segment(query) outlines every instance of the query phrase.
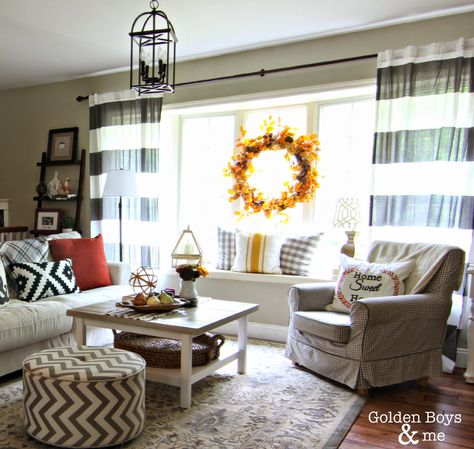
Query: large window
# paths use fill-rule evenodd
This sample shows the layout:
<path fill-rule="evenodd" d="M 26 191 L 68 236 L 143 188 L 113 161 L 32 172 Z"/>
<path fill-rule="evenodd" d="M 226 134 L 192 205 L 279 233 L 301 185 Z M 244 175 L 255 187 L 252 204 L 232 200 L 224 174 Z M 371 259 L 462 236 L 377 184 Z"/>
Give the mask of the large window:
<path fill-rule="evenodd" d="M 170 188 L 166 193 L 169 211 L 164 211 L 170 222 L 176 223 L 176 238 L 182 228 L 191 226 L 203 249 L 206 262 L 212 267 L 217 255 L 217 226 L 252 230 L 279 231 L 291 233 L 325 232 L 320 251 L 321 257 L 334 257 L 323 265 L 327 269 L 337 265 L 338 248 L 345 240 L 345 232 L 334 230 L 332 226 L 336 199 L 340 197 L 358 197 L 362 202 L 362 217 L 361 232 L 368 224 L 371 158 L 374 124 L 374 107 L 373 88 L 326 92 L 242 103 L 216 105 L 190 109 L 165 109 L 162 121 L 162 133 L 166 141 L 162 147 L 163 151 L 176 152 L 177 156 L 168 173 Z M 237 202 L 228 202 L 231 179 L 223 177 L 223 171 L 235 150 L 235 143 L 240 134 L 240 127 L 246 128 L 248 138 L 263 134 L 260 125 L 271 116 L 274 121 L 296 128 L 296 135 L 318 132 L 321 144 L 320 160 L 318 164 L 320 187 L 317 191 L 315 200 L 308 204 L 299 204 L 293 209 L 287 210 L 290 219 L 286 222 L 278 215 L 270 219 L 256 215 L 244 218 L 238 223 L 234 213 L 241 205 Z M 264 152 L 254 159 L 255 172 L 250 179 L 251 183 L 272 196 L 279 196 L 290 173 L 288 163 L 282 152 Z M 172 209 L 171 197 L 175 198 L 176 210 Z M 318 275 L 327 277 L 331 273 L 327 271 Z M 162 254 L 161 261 L 168 260 Z"/>

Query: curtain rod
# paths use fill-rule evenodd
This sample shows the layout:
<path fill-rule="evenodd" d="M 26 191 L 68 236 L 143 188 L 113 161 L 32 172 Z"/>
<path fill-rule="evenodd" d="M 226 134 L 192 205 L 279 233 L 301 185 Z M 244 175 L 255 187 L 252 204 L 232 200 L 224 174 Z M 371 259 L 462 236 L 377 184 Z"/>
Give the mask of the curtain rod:
<path fill-rule="evenodd" d="M 248 72 L 225 76 L 204 79 L 179 83 L 175 83 L 175 87 L 179 87 L 198 84 L 235 79 L 254 76 L 263 76 L 270 74 L 316 67 L 349 62 L 360 60 L 376 58 L 378 54 L 368 54 L 359 56 L 337 59 L 310 63 L 299 65 L 283 67 L 268 70 L 262 69 L 258 71 Z M 75 101 L 81 102 L 88 99 L 90 96 L 78 96 Z"/>

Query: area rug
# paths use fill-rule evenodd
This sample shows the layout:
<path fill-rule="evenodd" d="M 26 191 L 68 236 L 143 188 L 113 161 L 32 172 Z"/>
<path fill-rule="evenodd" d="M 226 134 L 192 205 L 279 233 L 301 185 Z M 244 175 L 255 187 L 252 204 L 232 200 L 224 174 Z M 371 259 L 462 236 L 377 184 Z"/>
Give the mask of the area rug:
<path fill-rule="evenodd" d="M 366 401 L 350 390 L 320 377 L 304 369 L 295 367 L 283 356 L 284 346 L 280 344 L 251 340 L 248 348 L 247 373 L 243 375 L 236 374 L 236 361 L 192 386 L 192 408 L 182 410 L 179 406 L 179 388 L 148 382 L 146 386 L 146 425 L 142 435 L 120 447 L 126 449 L 296 449 L 337 448 Z M 44 449 L 52 447 L 35 441 L 23 431 L 22 382 L 20 377 L 0 385 L 0 449 Z M 236 343 L 228 340 L 225 345 L 231 345 Z"/>

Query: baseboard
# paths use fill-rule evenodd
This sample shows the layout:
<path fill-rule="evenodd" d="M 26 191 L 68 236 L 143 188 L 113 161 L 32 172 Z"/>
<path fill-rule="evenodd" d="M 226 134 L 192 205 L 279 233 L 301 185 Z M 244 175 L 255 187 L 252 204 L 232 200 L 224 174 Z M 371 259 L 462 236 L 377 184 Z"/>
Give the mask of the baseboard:
<path fill-rule="evenodd" d="M 466 368 L 467 366 L 468 350 L 465 348 L 457 348 L 456 359 L 456 367 L 461 368 Z"/>
<path fill-rule="evenodd" d="M 288 329 L 289 328 L 285 326 L 271 325 L 260 323 L 248 322 L 248 337 L 258 339 L 273 341 L 285 343 L 287 338 Z M 232 322 L 215 329 L 219 332 L 228 335 L 237 335 L 237 322 Z"/>

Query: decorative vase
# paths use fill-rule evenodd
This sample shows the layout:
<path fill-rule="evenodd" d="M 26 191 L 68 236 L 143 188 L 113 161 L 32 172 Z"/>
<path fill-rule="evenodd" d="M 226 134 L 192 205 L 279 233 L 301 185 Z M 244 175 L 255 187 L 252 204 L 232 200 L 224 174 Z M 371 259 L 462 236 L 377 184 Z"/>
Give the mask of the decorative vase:
<path fill-rule="evenodd" d="M 55 171 L 54 176 L 48 184 L 47 189 L 47 193 L 50 198 L 55 198 L 59 193 L 60 185 L 61 187 L 61 182 L 58 177 L 58 173 L 59 172 Z"/>
<path fill-rule="evenodd" d="M 193 300 L 197 299 L 198 295 L 196 289 L 196 282 L 193 280 L 181 280 L 181 285 L 179 295 L 179 297 L 184 299 Z"/>

